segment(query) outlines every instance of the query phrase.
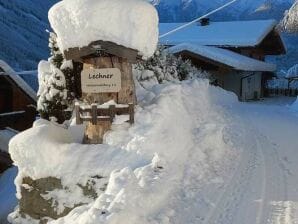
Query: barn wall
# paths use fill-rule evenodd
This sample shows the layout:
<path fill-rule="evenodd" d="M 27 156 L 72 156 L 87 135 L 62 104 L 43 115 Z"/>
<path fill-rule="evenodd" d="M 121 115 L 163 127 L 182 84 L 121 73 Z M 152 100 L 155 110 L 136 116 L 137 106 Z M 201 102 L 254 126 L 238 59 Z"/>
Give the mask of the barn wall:
<path fill-rule="evenodd" d="M 27 106 L 28 105 L 34 105 L 37 103 L 29 97 L 26 93 L 15 84 L 13 80 L 12 80 L 8 77 L 3 76 L 1 77 L 0 78 L 0 113 L 4 113 L 9 112 L 24 110 Z"/>
<path fill-rule="evenodd" d="M 36 116 L 36 107 L 27 107 L 30 105 L 34 105 L 36 104 L 35 100 L 31 99 L 16 83 L 7 76 L 0 76 L 0 129 L 5 129 L 3 128 L 9 127 L 19 131 L 22 131 L 31 127 L 34 120 Z"/>
<path fill-rule="evenodd" d="M 12 110 L 12 88 L 10 84 L 4 77 L 5 76 L 0 76 L 0 114 L 2 113 L 11 112 Z"/>
<path fill-rule="evenodd" d="M 230 91 L 234 92 L 239 98 L 240 100 L 241 90 L 241 80 L 242 76 L 237 72 L 238 71 L 227 69 L 222 68 L 217 71 L 211 71 L 211 74 L 214 74 L 215 78 L 218 80 L 218 85 L 224 89 Z"/>
<path fill-rule="evenodd" d="M 36 104 L 33 100 L 28 97 L 21 89 L 14 87 L 13 90 L 13 111 L 18 111 L 23 110 L 25 109 L 27 105 Z"/>
<path fill-rule="evenodd" d="M 262 73 L 260 72 L 256 72 L 252 73 L 244 73 L 242 74 L 243 78 L 242 79 L 242 95 L 241 99 L 244 101 L 251 100 L 259 99 L 261 97 L 262 93 Z"/>
<path fill-rule="evenodd" d="M 243 72 L 232 70 L 225 69 L 221 69 L 218 71 L 211 71 L 211 72 L 215 77 L 218 81 L 218 85 L 224 89 L 233 92 L 238 96 L 239 100 L 246 101 L 255 99 L 256 94 L 257 92 L 257 96 L 256 100 L 260 98 L 262 94 L 261 92 L 262 88 L 261 85 L 262 81 L 262 73 L 260 72 Z"/>

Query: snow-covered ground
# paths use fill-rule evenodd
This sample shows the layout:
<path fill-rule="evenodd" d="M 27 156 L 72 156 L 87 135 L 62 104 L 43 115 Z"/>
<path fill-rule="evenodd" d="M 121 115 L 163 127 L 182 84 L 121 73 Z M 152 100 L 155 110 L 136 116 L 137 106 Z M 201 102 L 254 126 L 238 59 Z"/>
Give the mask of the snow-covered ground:
<path fill-rule="evenodd" d="M 17 200 L 15 196 L 16 192 L 16 189 L 14 185 L 14 180 L 17 174 L 17 168 L 14 167 L 9 169 L 2 174 L 0 174 L 0 224 L 4 224 L 8 223 L 6 218 L 8 214 L 12 212 L 17 205 Z"/>
<path fill-rule="evenodd" d="M 216 223 L 231 224 L 293 224 L 298 222 L 298 142 L 297 138 L 298 128 L 298 113 L 283 103 L 264 102 L 252 103 L 239 103 L 234 95 L 219 88 L 209 86 L 207 82 L 194 80 L 176 84 L 154 85 L 145 90 L 138 86 L 139 104 L 136 115 L 136 124 L 128 130 L 126 125 L 114 126 L 113 131 L 106 135 L 104 146 L 82 146 L 78 144 L 68 144 L 69 139 L 63 140 L 62 137 L 69 136 L 64 129 L 40 122 L 32 129 L 18 136 L 11 145 L 12 156 L 20 169 L 19 177 L 26 174 L 39 179 L 47 175 L 60 177 L 67 185 L 73 181 L 84 181 L 84 176 L 102 174 L 108 182 L 107 190 L 94 201 L 85 199 L 86 204 L 75 209 L 66 217 L 50 222 L 54 224 L 63 224 L 76 223 L 80 224 L 117 223 L 193 223 L 212 224 Z M 70 203 L 82 199 L 80 193 L 70 188 L 68 199 L 53 193 L 63 208 L 63 203 Z M 44 133 L 38 141 L 39 145 L 43 144 L 43 150 L 33 148 L 28 151 L 26 143 L 31 144 L 36 140 L 32 135 Z M 76 179 L 71 176 L 72 169 L 76 170 Z M 23 219 L 14 219 L 15 223 L 22 223 Z M 27 154 L 18 154 L 26 147 Z M 55 143 L 57 148 L 47 148 Z M 289 106 L 295 99 L 288 99 Z M 54 158 L 59 158 L 56 165 Z M 50 159 L 51 163 L 45 164 Z"/>

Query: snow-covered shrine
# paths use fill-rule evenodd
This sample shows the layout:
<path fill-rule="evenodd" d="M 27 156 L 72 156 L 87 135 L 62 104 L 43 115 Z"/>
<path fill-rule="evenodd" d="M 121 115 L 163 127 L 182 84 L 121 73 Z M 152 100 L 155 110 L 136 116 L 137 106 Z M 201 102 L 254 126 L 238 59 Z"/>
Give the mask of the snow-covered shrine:
<path fill-rule="evenodd" d="M 190 59 L 196 66 L 208 71 L 215 76 L 215 84 L 225 89 L 236 93 L 240 100 L 244 101 L 254 99 L 258 99 L 264 95 L 264 90 L 266 81 L 271 78 L 276 70 L 276 65 L 265 62 L 266 55 L 278 55 L 285 54 L 286 50 L 280 35 L 276 28 L 277 22 L 273 20 L 243 21 L 212 22 L 207 19 L 203 19 L 200 23 L 189 26 L 180 31 L 161 38 L 160 43 L 169 47 L 169 51 L 180 56 L 184 59 Z M 183 24 L 171 23 L 159 23 L 160 33 L 163 34 Z"/>
<path fill-rule="evenodd" d="M 84 105 L 77 104 L 77 124 L 88 121 L 85 133 L 84 142 L 93 144 L 102 142 L 103 135 L 110 127 L 115 115 L 129 115 L 128 122 L 133 123 L 133 107 L 136 103 L 135 89 L 132 74 L 132 63 L 136 61 L 137 57 L 141 57 L 146 58 L 152 56 L 156 48 L 158 40 L 158 16 L 155 8 L 147 2 L 138 0 L 134 0 L 124 1 L 120 0 L 106 1 L 89 1 L 79 0 L 74 3 L 72 0 L 65 0 L 56 4 L 49 12 L 49 19 L 52 27 L 57 35 L 57 44 L 67 60 L 79 61 L 83 63 L 83 69 L 81 77 L 82 101 Z M 104 111 L 100 105 L 108 103 L 108 107 Z"/>

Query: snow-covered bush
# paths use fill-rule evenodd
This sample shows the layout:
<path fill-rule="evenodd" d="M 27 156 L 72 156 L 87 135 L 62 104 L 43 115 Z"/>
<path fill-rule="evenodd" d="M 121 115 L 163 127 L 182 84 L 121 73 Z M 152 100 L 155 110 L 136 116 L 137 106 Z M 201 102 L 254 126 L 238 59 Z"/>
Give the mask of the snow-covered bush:
<path fill-rule="evenodd" d="M 168 52 L 164 46 L 159 46 L 152 57 L 144 61 L 140 61 L 136 64 L 135 69 L 142 71 L 148 70 L 153 72 L 155 77 L 159 83 L 163 83 L 165 81 L 173 81 L 178 80 L 180 81 L 188 79 L 197 78 L 195 77 L 204 78 L 209 78 L 209 73 L 199 70 L 191 64 L 190 60 L 184 60 L 180 57 L 176 57 L 176 56 Z M 142 82 L 147 77 L 142 76 L 140 77 Z M 151 79 L 153 75 L 149 76 L 148 75 L 147 79 Z M 150 73 L 145 73 L 148 74 Z"/>
<path fill-rule="evenodd" d="M 38 94 L 38 110 L 42 118 L 48 119 L 52 119 L 58 122 L 58 123 L 62 123 L 67 117 L 63 111 L 72 106 L 75 98 L 78 95 L 75 90 L 75 82 L 74 67 L 72 61 L 66 61 L 63 56 L 57 45 L 56 34 L 50 32 L 49 45 L 51 52 L 51 57 L 46 61 L 42 61 L 39 63 L 38 70 L 39 87 Z"/>

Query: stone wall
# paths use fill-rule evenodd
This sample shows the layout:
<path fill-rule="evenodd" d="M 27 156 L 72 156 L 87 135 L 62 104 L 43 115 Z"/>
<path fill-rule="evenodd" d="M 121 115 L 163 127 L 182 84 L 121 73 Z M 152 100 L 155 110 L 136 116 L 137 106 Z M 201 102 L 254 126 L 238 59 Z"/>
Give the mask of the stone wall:
<path fill-rule="evenodd" d="M 57 203 L 52 199 L 46 199 L 41 195 L 44 195 L 55 190 L 63 190 L 67 191 L 69 189 L 65 186 L 63 186 L 60 179 L 53 177 L 44 178 L 36 180 L 31 179 L 29 176 L 23 179 L 21 190 L 21 198 L 19 202 L 19 212 L 22 217 L 24 217 L 27 215 L 36 220 L 40 220 L 40 223 L 47 223 L 47 219 L 57 219 L 61 217 L 65 216 L 72 210 L 77 207 L 85 203 L 79 203 L 74 205 L 74 207 L 64 207 L 64 210 L 59 212 L 57 210 Z M 96 190 L 96 181 L 104 178 L 100 176 L 96 176 L 91 178 L 85 186 L 78 184 L 76 185 L 81 189 L 84 196 L 94 199 L 98 197 L 98 190 L 104 192 L 107 184 L 103 184 L 100 188 Z"/>

